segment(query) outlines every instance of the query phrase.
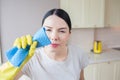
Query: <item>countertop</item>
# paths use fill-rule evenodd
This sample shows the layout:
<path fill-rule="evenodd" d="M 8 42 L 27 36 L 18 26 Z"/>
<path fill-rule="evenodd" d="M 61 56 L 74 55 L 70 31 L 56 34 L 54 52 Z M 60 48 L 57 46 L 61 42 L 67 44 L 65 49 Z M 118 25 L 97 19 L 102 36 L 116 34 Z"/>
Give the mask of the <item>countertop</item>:
<path fill-rule="evenodd" d="M 99 54 L 94 54 L 96 53 L 91 52 L 87 55 L 89 55 L 89 60 L 90 64 L 100 63 L 105 62 L 117 61 L 120 60 L 120 50 L 108 49 L 109 50 L 104 50 L 103 52 Z"/>

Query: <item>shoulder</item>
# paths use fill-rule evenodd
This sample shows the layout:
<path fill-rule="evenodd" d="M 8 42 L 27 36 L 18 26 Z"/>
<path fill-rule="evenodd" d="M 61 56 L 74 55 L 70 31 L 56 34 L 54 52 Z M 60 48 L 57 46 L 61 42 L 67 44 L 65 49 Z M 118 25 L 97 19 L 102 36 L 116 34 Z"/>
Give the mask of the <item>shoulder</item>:
<path fill-rule="evenodd" d="M 34 55 L 32 57 L 24 66 L 21 71 L 26 75 L 30 77 L 33 75 L 31 75 L 32 73 L 31 72 L 36 68 L 34 67 L 39 67 L 39 65 L 41 62 L 41 54 L 40 53 L 42 52 L 42 48 L 37 48 L 35 51 Z"/>
<path fill-rule="evenodd" d="M 86 53 L 84 52 L 86 51 L 84 51 L 79 47 L 75 45 L 69 45 L 68 48 L 69 54 L 74 58 L 80 60 L 84 58 Z"/>
<path fill-rule="evenodd" d="M 35 52 L 34 53 L 33 57 L 29 60 L 29 63 L 34 62 L 36 63 L 39 60 L 40 61 L 41 58 L 41 53 L 43 53 L 43 48 L 41 47 L 41 48 L 36 48 Z M 36 61 L 36 62 L 35 62 Z"/>
<path fill-rule="evenodd" d="M 28 68 L 37 64 L 39 60 L 40 63 L 41 59 L 41 56 L 42 48 L 36 48 L 36 49 L 33 56 L 32 57 L 25 65 L 25 66 L 23 67 Z"/>
<path fill-rule="evenodd" d="M 79 63 L 81 67 L 82 68 L 83 68 L 89 64 L 88 54 L 78 46 L 74 45 L 69 45 L 69 49 L 70 53 L 75 61 L 78 62 L 79 62 Z"/>
<path fill-rule="evenodd" d="M 43 51 L 43 47 L 39 47 L 41 48 L 36 48 L 35 53 L 36 54 L 37 54 Z"/>
<path fill-rule="evenodd" d="M 69 45 L 68 46 L 69 51 L 75 54 L 84 54 L 86 52 L 80 48 L 80 47 L 76 45 L 71 44 Z"/>

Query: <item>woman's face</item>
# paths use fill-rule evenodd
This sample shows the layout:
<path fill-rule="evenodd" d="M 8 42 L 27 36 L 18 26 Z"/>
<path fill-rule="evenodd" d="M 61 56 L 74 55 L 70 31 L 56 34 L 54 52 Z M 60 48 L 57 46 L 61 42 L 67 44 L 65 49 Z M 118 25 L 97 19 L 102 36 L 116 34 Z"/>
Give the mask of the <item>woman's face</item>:
<path fill-rule="evenodd" d="M 70 37 L 70 33 L 69 28 L 67 24 L 63 19 L 58 17 L 59 16 L 54 15 L 50 15 L 52 16 L 47 17 L 44 22 L 43 26 L 45 27 L 46 31 L 47 34 L 51 42 L 51 44 L 46 47 L 49 47 L 51 49 L 60 49 L 62 47 L 66 46 L 69 38 Z"/>

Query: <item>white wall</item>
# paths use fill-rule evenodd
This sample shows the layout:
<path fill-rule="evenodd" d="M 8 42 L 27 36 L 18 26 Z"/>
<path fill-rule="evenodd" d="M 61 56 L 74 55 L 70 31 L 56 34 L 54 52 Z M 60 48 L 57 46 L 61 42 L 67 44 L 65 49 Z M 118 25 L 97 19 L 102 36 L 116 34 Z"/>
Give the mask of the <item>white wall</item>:
<path fill-rule="evenodd" d="M 59 0 L 1 0 L 1 29 L 2 41 L 1 39 L 2 43 L 2 48 L 3 58 L 5 62 L 5 55 L 4 57 L 6 50 L 10 49 L 13 43 L 17 36 L 18 37 L 19 37 L 23 35 L 29 34 L 33 35 L 37 30 L 38 29 L 41 27 L 41 21 L 43 17 L 43 16 L 49 9 L 54 8 L 58 8 L 59 6 Z"/>
<path fill-rule="evenodd" d="M 84 29 L 72 29 L 71 40 L 70 38 L 70 43 L 75 44 L 85 51 L 88 52 L 90 52 L 93 46 L 94 36 L 94 29 L 90 28 L 92 29 L 88 29 L 86 28 Z"/>
<path fill-rule="evenodd" d="M 0 1 L 0 65 L 1 63 L 1 0 Z"/>

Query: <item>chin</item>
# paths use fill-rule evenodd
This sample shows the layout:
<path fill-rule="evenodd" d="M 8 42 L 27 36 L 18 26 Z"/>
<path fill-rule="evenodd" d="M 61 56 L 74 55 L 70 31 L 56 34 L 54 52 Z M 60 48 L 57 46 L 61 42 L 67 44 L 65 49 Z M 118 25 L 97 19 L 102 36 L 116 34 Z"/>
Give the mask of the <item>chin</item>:
<path fill-rule="evenodd" d="M 50 52 L 58 51 L 58 47 L 47 46 L 47 48 L 46 46 L 47 50 L 52 51 Z"/>

